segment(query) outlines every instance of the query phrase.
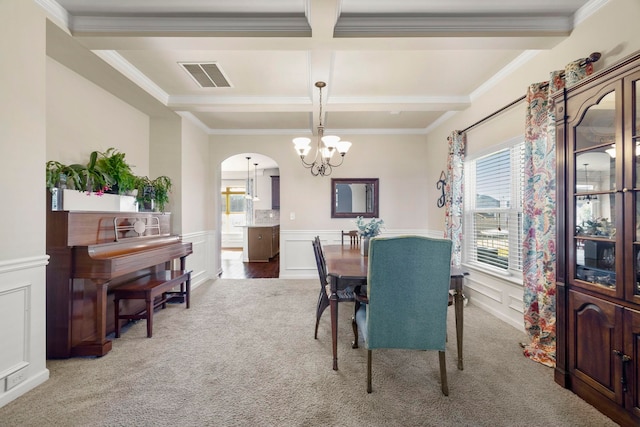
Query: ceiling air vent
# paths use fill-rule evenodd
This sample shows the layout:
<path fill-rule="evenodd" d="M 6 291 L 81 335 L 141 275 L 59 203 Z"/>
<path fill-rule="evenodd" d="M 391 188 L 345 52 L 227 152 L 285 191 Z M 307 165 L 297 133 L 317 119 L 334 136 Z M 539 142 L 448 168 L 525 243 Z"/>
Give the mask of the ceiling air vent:
<path fill-rule="evenodd" d="M 208 88 L 213 87 L 231 87 L 229 81 L 227 80 L 219 66 L 215 63 L 209 62 L 211 63 L 179 63 L 189 73 L 200 86 Z"/>

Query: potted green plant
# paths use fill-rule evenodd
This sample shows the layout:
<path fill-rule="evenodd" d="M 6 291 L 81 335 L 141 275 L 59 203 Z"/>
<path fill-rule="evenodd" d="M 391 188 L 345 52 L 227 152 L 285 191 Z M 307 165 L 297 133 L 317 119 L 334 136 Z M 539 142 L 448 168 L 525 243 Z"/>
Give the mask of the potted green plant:
<path fill-rule="evenodd" d="M 91 158 L 90 163 L 94 165 L 95 169 L 101 173 L 105 177 L 106 185 L 109 189 L 108 192 L 119 194 L 127 194 L 136 188 L 136 176 L 134 175 L 130 165 L 126 161 L 126 154 L 112 147 L 103 152 L 95 151 L 91 153 Z"/>
<path fill-rule="evenodd" d="M 74 190 L 83 191 L 85 188 L 86 167 L 79 164 L 66 165 L 56 161 L 48 161 L 46 164 L 46 185 L 51 195 L 51 210 L 60 210 L 63 206 L 63 190 L 68 188 Z"/>
<path fill-rule="evenodd" d="M 48 161 L 46 164 L 46 186 L 52 193 L 54 188 L 62 189 L 66 188 L 84 191 L 84 180 L 86 167 L 78 164 L 66 165 L 56 161 Z"/>
<path fill-rule="evenodd" d="M 172 184 L 171 179 L 164 175 L 152 180 L 146 176 L 135 178 L 135 187 L 138 191 L 137 192 L 136 198 L 142 209 L 145 210 L 151 211 L 157 208 L 158 211 L 164 212 L 165 207 L 169 200 L 169 193 L 171 192 Z"/>
<path fill-rule="evenodd" d="M 169 194 L 172 188 L 172 182 L 170 178 L 166 176 L 159 176 L 152 181 L 153 188 L 155 193 L 155 201 L 157 204 L 159 211 L 164 212 L 165 207 L 169 200 Z"/>
<path fill-rule="evenodd" d="M 136 199 L 139 205 L 140 210 L 147 211 L 154 211 L 155 193 L 153 187 L 152 180 L 146 176 L 137 176 L 135 179 L 135 186 L 137 190 Z"/>
<path fill-rule="evenodd" d="M 98 162 L 98 152 L 95 151 L 91 153 L 89 161 L 87 165 L 83 170 L 83 188 L 88 192 L 96 192 L 101 194 L 109 189 L 113 183 L 111 177 L 103 171 Z"/>

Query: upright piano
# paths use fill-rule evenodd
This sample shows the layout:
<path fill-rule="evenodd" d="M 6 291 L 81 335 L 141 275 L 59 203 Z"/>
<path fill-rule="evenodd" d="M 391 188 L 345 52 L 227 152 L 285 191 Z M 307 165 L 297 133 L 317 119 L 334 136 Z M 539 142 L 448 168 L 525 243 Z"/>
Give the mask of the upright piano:
<path fill-rule="evenodd" d="M 180 263 L 179 269 L 185 269 L 185 257 L 192 253 L 192 243 L 183 243 L 180 237 L 170 234 L 170 214 L 153 212 L 116 212 L 54 211 L 48 210 L 46 246 L 50 258 L 46 274 L 46 341 L 48 358 L 67 358 L 77 356 L 103 356 L 112 349 L 112 341 L 106 337 L 115 330 L 113 307 L 113 289 L 121 284 L 158 271 L 172 268 L 173 263 Z M 144 301 L 131 300 L 122 308 L 130 312 L 143 311 Z"/>

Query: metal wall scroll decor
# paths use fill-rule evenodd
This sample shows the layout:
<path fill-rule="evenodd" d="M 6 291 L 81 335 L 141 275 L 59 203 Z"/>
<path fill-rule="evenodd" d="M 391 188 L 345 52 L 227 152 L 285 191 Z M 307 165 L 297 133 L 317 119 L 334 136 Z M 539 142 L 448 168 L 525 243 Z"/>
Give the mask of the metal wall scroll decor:
<path fill-rule="evenodd" d="M 446 176 L 444 171 L 442 171 L 440 177 L 440 178 L 437 182 L 437 188 L 441 190 L 441 195 L 438 199 L 437 202 L 437 206 L 440 208 L 444 207 L 445 203 L 445 194 Z"/>

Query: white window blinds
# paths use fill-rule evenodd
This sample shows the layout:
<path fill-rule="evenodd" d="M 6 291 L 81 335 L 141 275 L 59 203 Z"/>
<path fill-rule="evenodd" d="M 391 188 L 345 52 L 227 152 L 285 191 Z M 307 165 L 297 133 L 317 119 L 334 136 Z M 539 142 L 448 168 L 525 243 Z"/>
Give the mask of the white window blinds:
<path fill-rule="evenodd" d="M 465 261 L 503 270 L 522 271 L 522 207 L 524 176 L 524 142 L 517 142 L 511 146 L 481 157 L 465 161 L 465 217 L 464 221 Z"/>

